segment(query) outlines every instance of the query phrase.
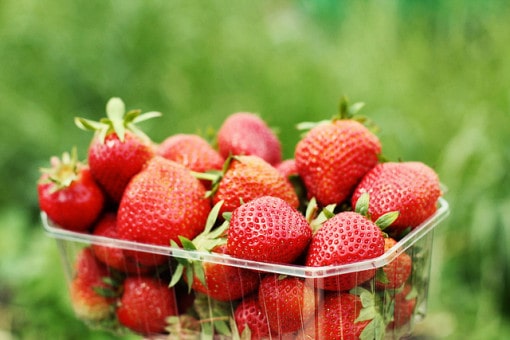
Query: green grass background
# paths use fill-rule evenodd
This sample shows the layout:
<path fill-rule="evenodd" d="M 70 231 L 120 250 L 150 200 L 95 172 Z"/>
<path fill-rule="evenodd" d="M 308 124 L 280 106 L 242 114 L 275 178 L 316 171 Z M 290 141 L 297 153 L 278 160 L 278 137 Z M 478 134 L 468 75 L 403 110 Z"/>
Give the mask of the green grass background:
<path fill-rule="evenodd" d="M 0 339 L 109 339 L 109 334 L 89 330 L 74 317 L 68 303 L 63 271 L 54 241 L 46 237 L 40 224 L 35 186 L 39 167 L 48 165 L 49 157 L 77 147 L 83 159 L 91 135 L 75 128 L 72 117 L 102 118 L 107 98 L 121 96 L 129 108 L 161 111 L 164 116 L 141 126 L 157 142 L 177 132 L 202 132 L 218 128 L 225 116 L 236 111 L 255 111 L 279 130 L 286 157 L 291 157 L 300 133 L 294 128 L 297 122 L 324 119 L 335 113 L 341 95 L 367 103 L 363 111 L 379 125 L 384 154 L 390 159 L 420 160 L 434 167 L 449 190 L 445 195 L 451 206 L 451 216 L 436 230 L 428 316 L 416 332 L 426 339 L 501 339 L 510 337 L 510 178 L 510 5 L 505 1 L 395 1 L 335 1 L 331 0 L 223 1 L 68 1 L 0 0 L 0 306 Z"/>

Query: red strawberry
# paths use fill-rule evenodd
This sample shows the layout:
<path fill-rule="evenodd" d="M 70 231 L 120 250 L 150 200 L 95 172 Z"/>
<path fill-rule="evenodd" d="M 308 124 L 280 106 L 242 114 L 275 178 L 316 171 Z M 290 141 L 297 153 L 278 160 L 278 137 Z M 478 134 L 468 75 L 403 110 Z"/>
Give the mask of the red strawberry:
<path fill-rule="evenodd" d="M 276 334 L 292 333 L 302 329 L 306 322 L 314 315 L 316 306 L 314 289 L 304 283 L 304 280 L 296 277 L 282 277 L 276 274 L 270 274 L 263 278 L 260 284 L 258 295 L 259 304 L 262 310 L 266 315 L 271 330 Z"/>
<path fill-rule="evenodd" d="M 358 121 L 347 118 L 347 108 L 342 111 L 342 119 L 336 119 L 316 125 L 298 143 L 295 150 L 295 160 L 298 171 L 307 189 L 309 198 L 315 197 L 321 205 L 338 204 L 349 198 L 355 187 L 362 178 L 378 161 L 378 155 L 381 151 L 381 145 L 379 139 L 366 127 Z"/>
<path fill-rule="evenodd" d="M 118 98 L 113 98 L 108 101 L 106 108 L 107 117 L 98 122 L 80 118 L 75 119 L 76 125 L 82 129 L 96 131 L 89 147 L 88 161 L 93 175 L 106 192 L 115 203 L 120 202 L 123 193 L 130 179 L 141 170 L 147 161 L 153 157 L 154 153 L 151 140 L 136 127 L 135 123 L 160 115 L 157 111 L 141 114 L 139 110 L 133 110 L 126 113 L 123 101 Z"/>
<path fill-rule="evenodd" d="M 218 132 L 217 137 L 218 146 L 220 154 L 225 158 L 231 155 L 252 155 L 259 156 L 271 165 L 275 165 L 281 162 L 282 155 L 281 146 L 279 139 L 267 125 L 265 121 L 255 114 L 247 112 L 239 112 L 231 115 L 224 121 Z"/>
<path fill-rule="evenodd" d="M 376 283 L 376 288 L 381 290 L 386 289 L 396 289 L 402 287 L 409 277 L 411 273 L 412 269 L 412 259 L 410 255 L 404 252 L 400 253 L 393 261 L 382 267 L 384 274 L 385 279 L 384 282 L 377 280 Z M 398 243 L 396 240 L 388 236 L 385 240 L 385 252 L 387 252 Z"/>
<path fill-rule="evenodd" d="M 51 160 L 51 168 L 45 169 L 41 169 L 43 173 L 38 182 L 37 186 L 40 209 L 45 212 L 51 221 L 63 228 L 75 231 L 84 231 L 88 229 L 99 216 L 104 206 L 104 194 L 92 177 L 88 167 L 77 161 L 76 149 L 71 154 L 63 153 L 62 160 L 54 156 Z"/>
<path fill-rule="evenodd" d="M 266 315 L 262 310 L 259 304 L 257 295 L 252 295 L 242 300 L 236 308 L 234 312 L 234 318 L 239 333 L 242 339 L 246 339 L 249 338 L 253 340 L 259 339 L 263 339 L 269 336 L 271 332 L 268 323 Z"/>
<path fill-rule="evenodd" d="M 178 309 L 173 288 L 169 288 L 165 282 L 149 277 L 127 277 L 124 283 L 124 290 L 118 308 L 116 312 L 119 322 L 126 327 L 134 331 L 145 335 L 149 335 L 159 333 L 163 333 L 167 324 L 166 319 L 170 316 L 178 315 Z"/>
<path fill-rule="evenodd" d="M 364 308 L 361 298 L 356 295 L 348 293 L 339 293 L 335 292 L 326 294 L 322 305 L 318 310 L 318 315 L 308 323 L 302 333 L 304 339 L 355 340 L 363 338 L 362 333 L 368 324 L 378 319 L 375 313 L 363 318 L 363 320 L 358 320 Z M 366 338 L 374 339 L 373 333 Z"/>
<path fill-rule="evenodd" d="M 210 170 L 221 170 L 225 159 L 204 139 L 198 135 L 188 134 L 178 134 L 166 138 L 157 148 L 157 154 L 183 165 L 189 169 L 198 172 L 204 172 Z"/>
<path fill-rule="evenodd" d="M 213 186 L 213 204 L 224 201 L 221 212 L 230 212 L 241 205 L 241 202 L 246 203 L 256 198 L 268 195 L 278 197 L 284 200 L 293 207 L 297 208 L 299 204 L 297 195 L 289 181 L 272 166 L 261 158 L 256 156 L 236 156 L 227 160 L 226 169 L 224 173 L 217 184 Z"/>
<path fill-rule="evenodd" d="M 305 260 L 306 265 L 315 267 L 322 266 L 342 265 L 360 261 L 367 260 L 381 256 L 384 252 L 384 237 L 382 231 L 376 224 L 357 212 L 345 211 L 337 214 L 325 222 L 315 234 L 312 239 Z M 316 283 L 319 287 L 328 290 L 348 290 L 372 278 L 375 274 L 375 269 L 369 269 L 363 271 L 338 275 L 327 277 Z"/>
<path fill-rule="evenodd" d="M 394 222 L 391 228 L 401 230 L 411 227 L 416 227 L 435 212 L 437 208 L 437 201 L 441 193 L 440 184 L 437 174 L 428 166 L 420 162 L 389 162 L 385 163 L 380 163 L 367 173 L 357 187 L 352 198 L 353 203 L 364 193 L 370 194 L 370 204 L 368 212 L 372 219 L 376 219 L 380 216 L 389 211 L 399 211 L 401 216 Z"/>
<path fill-rule="evenodd" d="M 150 271 L 151 267 L 143 267 L 136 261 L 133 258 L 126 255 L 122 248 L 104 246 L 94 242 L 91 247 L 97 259 L 110 267 L 125 273 L 138 274 L 144 274 Z M 117 226 L 117 217 L 115 212 L 109 212 L 104 214 L 96 224 L 93 231 L 93 235 L 103 237 L 118 239 Z"/>
<path fill-rule="evenodd" d="M 228 254 L 241 258 L 258 261 L 276 263 L 293 263 L 304 251 L 311 240 L 311 228 L 302 214 L 282 199 L 270 196 L 263 196 L 242 205 L 233 211 L 230 221 L 230 225 L 228 230 L 227 249 Z"/>
<path fill-rule="evenodd" d="M 115 298 L 113 298 L 115 287 L 107 283 L 109 278 L 109 273 L 106 267 L 95 258 L 90 248 L 84 248 L 78 253 L 75 264 L 75 274 L 70 285 L 70 295 L 73 308 L 77 316 L 81 319 L 88 321 L 95 321 L 106 320 L 113 316 Z"/>
<path fill-rule="evenodd" d="M 395 294 L 394 305 L 394 311 L 393 320 L 387 325 L 387 330 L 394 330 L 400 328 L 409 323 L 413 315 L 416 306 L 417 298 L 415 292 L 413 290 L 411 285 L 405 285 L 401 291 Z"/>
<path fill-rule="evenodd" d="M 118 210 L 117 231 L 120 238 L 127 240 L 158 245 L 168 246 L 172 240 L 180 244 L 179 235 L 191 239 L 203 231 L 211 207 L 209 200 L 205 198 L 205 190 L 201 183 L 183 166 L 159 156 L 155 156 L 148 162 L 146 167 L 141 172 L 134 176 L 126 189 Z M 164 262 L 165 258 L 149 253 L 139 253 L 136 258 L 143 264 L 150 265 Z"/>

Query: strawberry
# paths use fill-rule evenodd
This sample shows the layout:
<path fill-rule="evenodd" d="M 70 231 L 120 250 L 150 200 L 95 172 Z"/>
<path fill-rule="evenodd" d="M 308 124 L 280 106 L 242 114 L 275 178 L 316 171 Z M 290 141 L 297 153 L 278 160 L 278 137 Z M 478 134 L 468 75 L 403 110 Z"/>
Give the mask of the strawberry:
<path fill-rule="evenodd" d="M 262 310 L 266 315 L 270 328 L 275 334 L 293 333 L 301 329 L 306 322 L 314 315 L 316 306 L 314 289 L 304 283 L 304 280 L 296 277 L 283 277 L 276 274 L 269 274 L 262 279 L 260 285 L 258 293 L 258 298 L 259 304 Z"/>
<path fill-rule="evenodd" d="M 91 247 L 96 258 L 108 266 L 125 273 L 136 274 L 145 274 L 149 272 L 151 268 L 140 266 L 140 264 L 131 257 L 127 256 L 127 255 L 122 248 L 104 246 L 94 242 Z M 118 239 L 117 226 L 117 216 L 115 212 L 106 212 L 95 225 L 93 231 L 94 236 L 106 237 L 114 239 Z"/>
<path fill-rule="evenodd" d="M 180 244 L 179 235 L 191 239 L 203 231 L 211 207 L 209 200 L 205 198 L 205 190 L 201 183 L 184 166 L 156 155 L 150 160 L 142 171 L 133 177 L 126 189 L 118 210 L 117 231 L 121 239 L 150 244 L 168 246 L 172 240 Z M 139 253 L 136 257 L 143 264 L 149 265 L 163 263 L 165 258 L 148 253 L 144 254 Z"/>
<path fill-rule="evenodd" d="M 281 198 L 293 207 L 298 208 L 299 202 L 296 192 L 290 182 L 272 166 L 261 158 L 256 156 L 235 156 L 227 159 L 225 165 L 223 174 L 213 183 L 212 194 L 213 205 L 224 200 L 221 212 L 230 212 L 241 205 L 242 202 L 246 203 L 256 198 L 268 195 Z"/>
<path fill-rule="evenodd" d="M 255 294 L 243 299 L 236 308 L 234 312 L 234 318 L 238 332 L 242 339 L 252 339 L 252 340 L 268 338 L 271 333 L 266 315 L 261 308 L 258 302 L 258 296 Z"/>
<path fill-rule="evenodd" d="M 183 165 L 189 169 L 198 172 L 205 172 L 209 170 L 221 170 L 225 159 L 204 139 L 198 135 L 190 134 L 178 134 L 166 138 L 157 148 L 157 154 Z"/>
<path fill-rule="evenodd" d="M 247 112 L 238 112 L 231 115 L 224 121 L 219 130 L 217 136 L 217 141 L 220 154 L 225 158 L 231 155 L 253 155 L 258 156 L 270 164 L 275 165 L 281 162 L 282 156 L 281 145 L 279 139 L 267 125 L 265 121 L 255 114 Z"/>
<path fill-rule="evenodd" d="M 99 216 L 103 209 L 105 199 L 103 193 L 93 178 L 88 167 L 77 160 L 77 153 L 75 148 L 71 153 L 64 153 L 61 159 L 54 157 L 51 158 L 51 168 L 45 169 L 41 169 L 42 173 L 37 185 L 39 204 L 41 210 L 45 212 L 51 221 L 63 228 L 75 231 L 87 231 Z"/>
<path fill-rule="evenodd" d="M 88 161 L 93 176 L 115 203 L 119 202 L 128 183 L 132 177 L 140 171 L 147 161 L 153 157 L 154 153 L 151 140 L 139 130 L 134 124 L 161 115 L 157 112 L 150 112 L 143 114 L 138 110 L 132 110 L 126 113 L 124 102 L 118 98 L 111 98 L 108 102 L 106 108 L 107 117 L 98 122 L 93 121 L 82 118 L 75 118 L 75 122 L 78 127 L 85 130 L 93 130 L 95 134 L 89 147 Z"/>
<path fill-rule="evenodd" d="M 380 163 L 367 173 L 356 188 L 352 197 L 352 202 L 354 202 L 364 193 L 369 193 L 370 197 L 370 205 L 368 213 L 374 220 L 388 211 L 399 211 L 401 216 L 394 222 L 391 228 L 397 230 L 401 231 L 409 227 L 413 228 L 421 224 L 425 219 L 433 214 L 437 208 L 437 200 L 441 194 L 440 183 L 437 174 L 429 167 L 423 163 L 419 162 L 389 162 L 385 163 Z"/>
<path fill-rule="evenodd" d="M 379 331 L 382 326 L 382 319 L 373 308 L 374 306 L 364 306 L 361 297 L 357 295 L 345 292 L 330 292 L 325 295 L 322 306 L 318 309 L 318 313 L 305 327 L 298 338 L 310 339 L 347 340 L 370 339 L 382 339 L 385 330 Z M 369 324 L 373 322 L 377 331 L 370 332 Z M 367 332 L 363 333 L 366 328 Z"/>
<path fill-rule="evenodd" d="M 382 232 L 378 225 L 357 212 L 349 211 L 345 211 L 337 214 L 328 220 L 324 222 L 312 238 L 306 256 L 305 264 L 312 267 L 323 266 L 342 265 L 375 258 L 384 254 L 384 237 Z M 375 269 L 369 269 L 358 272 L 336 275 L 327 277 L 315 283 L 320 287 L 327 290 L 348 290 L 372 278 L 375 274 Z"/>
<path fill-rule="evenodd" d="M 82 249 L 78 254 L 75 261 L 75 274 L 70 283 L 70 295 L 73 308 L 77 316 L 81 319 L 88 321 L 98 321 L 110 319 L 113 315 L 115 299 L 114 297 L 116 289 L 113 285 L 109 284 L 110 277 L 107 268 L 95 258 L 90 247 Z"/>
<path fill-rule="evenodd" d="M 134 331 L 144 335 L 149 335 L 164 332 L 166 325 L 166 319 L 170 316 L 178 315 L 178 309 L 173 288 L 169 288 L 166 283 L 151 277 L 138 276 L 140 277 L 127 277 L 124 283 L 124 287 L 123 291 L 116 314 L 119 322 L 126 327 Z"/>
<path fill-rule="evenodd" d="M 227 241 L 227 251 L 230 255 L 241 258 L 258 261 L 276 263 L 292 263 L 304 252 L 311 239 L 311 228 L 303 215 L 285 201 L 280 198 L 269 196 L 262 196 L 242 205 L 232 212 Z"/>
<path fill-rule="evenodd" d="M 399 255 L 389 263 L 382 267 L 384 274 L 385 281 L 376 280 L 376 288 L 380 290 L 389 289 L 396 289 L 402 287 L 409 277 L 411 273 L 412 269 L 412 259 L 410 255 L 404 252 Z M 391 249 L 397 244 L 396 240 L 388 236 L 385 240 L 385 245 L 384 247 L 386 253 Z"/>
<path fill-rule="evenodd" d="M 353 111 L 361 105 L 356 103 L 349 109 L 345 103 L 341 107 L 340 118 L 335 118 L 331 121 L 323 122 L 312 127 L 310 131 L 296 144 L 295 155 L 296 166 L 307 190 L 309 198 L 315 197 L 321 205 L 338 204 L 349 198 L 356 185 L 369 170 L 377 164 L 378 156 L 381 151 L 381 144 L 377 136 L 361 123 L 355 120 L 349 114 L 349 110 Z"/>
<path fill-rule="evenodd" d="M 413 289 L 411 285 L 406 284 L 401 291 L 397 292 L 394 299 L 394 305 L 393 320 L 387 325 L 387 330 L 395 330 L 402 327 L 410 322 L 414 312 L 416 305 L 417 300 L 416 293 Z"/>

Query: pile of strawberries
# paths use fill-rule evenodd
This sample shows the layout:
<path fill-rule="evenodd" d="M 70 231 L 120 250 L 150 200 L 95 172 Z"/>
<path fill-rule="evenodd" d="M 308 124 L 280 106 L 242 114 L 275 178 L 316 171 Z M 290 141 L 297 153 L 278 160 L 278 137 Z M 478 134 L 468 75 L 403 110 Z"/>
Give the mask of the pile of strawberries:
<path fill-rule="evenodd" d="M 260 116 L 246 112 L 234 113 L 222 122 L 213 142 L 194 134 L 175 134 L 157 144 L 137 127 L 138 122 L 161 115 L 157 112 L 126 111 L 122 99 L 112 97 L 106 105 L 107 116 L 99 121 L 75 118 L 77 127 L 94 132 L 88 151 L 87 163 L 78 161 L 76 150 L 51 159 L 51 167 L 43 169 L 38 185 L 40 207 L 52 224 L 71 231 L 154 245 L 182 248 L 189 251 L 210 252 L 253 261 L 314 267 L 341 265 L 377 258 L 394 247 L 403 236 L 434 214 L 441 193 L 438 175 L 422 162 L 382 161 L 381 141 L 356 113 L 363 106 L 342 100 L 338 116 L 324 122 L 299 124 L 306 131 L 296 146 L 293 159 L 282 159 L 281 141 Z M 77 315 L 84 320 L 118 330 L 127 329 L 144 335 L 165 334 L 170 338 L 216 337 L 257 339 L 264 338 L 335 339 L 382 338 L 387 333 L 408 324 L 416 304 L 416 289 L 412 285 L 413 258 L 405 252 L 383 267 L 321 278 L 310 279 L 152 253 L 92 244 L 80 250 L 75 262 L 75 273 L 70 286 L 71 299 Z"/>

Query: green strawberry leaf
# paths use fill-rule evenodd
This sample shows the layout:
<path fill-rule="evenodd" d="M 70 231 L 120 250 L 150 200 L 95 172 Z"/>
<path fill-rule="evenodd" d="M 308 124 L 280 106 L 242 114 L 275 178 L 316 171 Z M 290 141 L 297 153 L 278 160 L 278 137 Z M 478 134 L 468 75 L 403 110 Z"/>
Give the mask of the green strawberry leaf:
<path fill-rule="evenodd" d="M 169 287 L 173 287 L 178 283 L 181 278 L 183 274 L 184 269 L 184 265 L 182 263 L 178 263 L 178 264 L 175 269 L 173 274 L 172 275 L 171 280 L 169 284 Z"/>
<path fill-rule="evenodd" d="M 231 302 L 223 302 L 211 299 L 207 295 L 198 293 L 194 301 L 194 308 L 198 315 L 201 325 L 201 335 L 200 339 L 212 339 L 211 336 L 214 336 L 215 331 L 226 336 L 232 335 L 232 332 L 230 328 L 231 321 L 229 316 L 231 312 L 232 305 Z"/>
<path fill-rule="evenodd" d="M 379 217 L 375 222 L 376 225 L 382 230 L 384 230 L 395 222 L 399 216 L 400 213 L 397 211 L 392 211 L 394 212 L 389 212 Z"/>
<path fill-rule="evenodd" d="M 137 124 L 144 121 L 162 116 L 162 113 L 157 111 L 151 111 L 143 113 L 140 113 L 140 110 L 131 110 L 126 114 L 127 120 L 133 123 L 133 124 Z M 132 118 L 128 118 L 134 113 L 137 114 Z"/>
<path fill-rule="evenodd" d="M 187 275 L 188 282 L 193 282 L 194 278 L 197 278 L 206 288 L 207 286 L 205 276 L 205 272 L 203 268 L 202 263 L 201 261 L 193 261 L 192 266 L 191 275 Z"/>
<path fill-rule="evenodd" d="M 310 226 L 314 235 L 321 227 L 324 222 L 336 215 L 335 214 L 334 211 L 336 207 L 336 204 L 330 204 L 322 209 L 320 213 L 314 218 L 310 221 Z M 314 204 L 316 203 L 311 203 Z M 316 208 L 311 208 L 314 209 Z"/>
<path fill-rule="evenodd" d="M 214 206 L 211 210 L 208 216 L 204 230 L 202 233 L 205 234 L 210 232 L 215 224 L 217 220 L 219 213 L 220 209 L 224 202 L 223 200 L 222 200 L 217 203 Z"/>
<path fill-rule="evenodd" d="M 112 126 L 120 141 L 122 142 L 124 141 L 125 131 L 124 119 L 125 111 L 125 104 L 120 98 L 114 97 L 107 102 L 106 109 L 106 113 L 109 120 Z"/>
<path fill-rule="evenodd" d="M 185 237 L 178 235 L 179 239 L 181 242 L 183 249 L 191 251 L 193 251 L 197 250 L 196 246 L 195 245 L 192 241 Z"/>
<path fill-rule="evenodd" d="M 356 202 L 355 207 L 355 212 L 356 212 L 362 215 L 362 216 L 369 217 L 368 210 L 369 212 L 369 203 L 370 197 L 368 192 L 365 192 L 360 196 Z"/>
<path fill-rule="evenodd" d="M 381 267 L 377 269 L 376 274 L 376 278 L 375 276 L 376 282 L 381 282 L 379 283 L 385 284 L 389 283 L 389 280 L 387 276 L 385 271 L 384 271 L 382 267 Z"/>
<path fill-rule="evenodd" d="M 385 332 L 385 325 L 383 319 L 378 313 L 372 320 L 372 321 L 367 324 L 363 330 L 360 335 L 360 340 L 371 340 L 373 339 L 377 340 L 381 340 L 384 338 Z"/>
<path fill-rule="evenodd" d="M 315 197 L 312 197 L 309 202 L 306 208 L 305 215 L 305 217 L 308 223 L 310 224 L 315 217 L 319 208 Z"/>

